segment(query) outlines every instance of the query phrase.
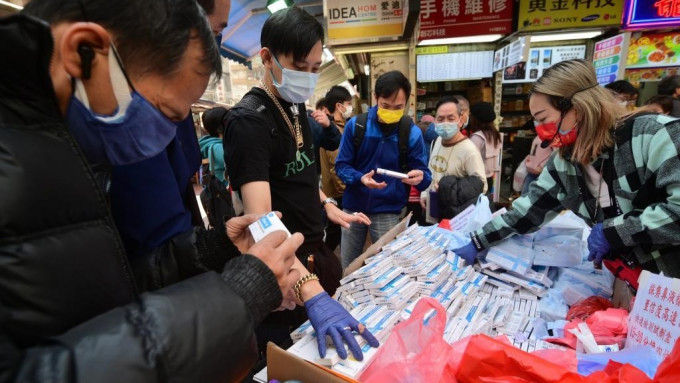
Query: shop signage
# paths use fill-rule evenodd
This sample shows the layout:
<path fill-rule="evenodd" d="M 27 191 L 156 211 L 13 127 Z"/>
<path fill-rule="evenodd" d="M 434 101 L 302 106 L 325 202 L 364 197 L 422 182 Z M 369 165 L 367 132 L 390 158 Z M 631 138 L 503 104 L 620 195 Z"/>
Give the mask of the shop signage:
<path fill-rule="evenodd" d="M 586 45 L 572 45 L 566 46 L 535 48 L 530 49 L 529 54 L 529 60 L 506 68 L 503 73 L 503 83 L 514 83 L 533 82 L 540 78 L 544 70 L 559 62 L 572 59 L 585 59 Z"/>
<path fill-rule="evenodd" d="M 429 82 L 468 79 L 493 77 L 493 51 L 479 51 L 477 52 L 449 53 L 443 54 L 421 55 L 417 55 L 417 82 Z"/>
<path fill-rule="evenodd" d="M 512 32 L 513 0 L 420 0 L 420 27 L 419 40 L 490 34 L 508 34 Z"/>
<path fill-rule="evenodd" d="M 529 53 L 529 42 L 527 37 L 521 37 L 512 43 L 496 51 L 494 55 L 494 63 L 493 68 L 494 72 L 523 61 L 526 61 Z"/>
<path fill-rule="evenodd" d="M 327 23 L 328 45 L 338 44 L 368 42 L 393 39 L 400 37 L 403 33 L 405 13 L 404 7 L 407 0 L 393 0 L 387 1 L 373 0 L 348 1 L 344 0 L 324 0 L 324 13 Z"/>
<path fill-rule="evenodd" d="M 680 67 L 669 67 L 665 68 L 652 68 L 630 69 L 625 69 L 625 77 L 624 79 L 632 83 L 645 82 L 653 82 L 658 81 L 668 76 L 676 75 L 680 74 Z"/>
<path fill-rule="evenodd" d="M 626 61 L 627 68 L 638 68 L 659 67 L 680 65 L 680 31 L 662 34 L 649 34 L 635 33 L 631 36 L 629 48 Z"/>
<path fill-rule="evenodd" d="M 641 345 L 650 346 L 660 356 L 664 358 L 670 353 L 680 335 L 680 280 L 663 276 L 643 270 L 639 279 L 639 287 L 633 308 L 629 316 L 629 324 L 626 343 L 626 347 Z"/>
<path fill-rule="evenodd" d="M 431 54 L 435 54 L 448 53 L 449 51 L 449 46 L 447 45 L 442 45 L 440 46 L 436 45 L 432 45 L 434 46 L 428 46 L 416 47 L 415 51 L 416 55 Z"/>
<path fill-rule="evenodd" d="M 677 26 L 680 24 L 680 1 L 676 0 L 628 0 L 626 7 L 626 14 L 624 20 L 624 27 L 628 29 L 645 28 L 659 28 Z"/>
<path fill-rule="evenodd" d="M 518 30 L 525 31 L 534 31 L 581 27 L 593 27 L 621 25 L 624 0 L 521 0 L 518 18 Z M 651 0 L 639 0 L 643 1 L 653 1 Z"/>
<path fill-rule="evenodd" d="M 623 78 L 624 72 L 624 63 L 621 57 L 627 57 L 625 50 L 628 45 L 629 36 L 626 32 L 596 43 L 593 59 L 593 64 L 596 70 L 597 79 L 599 84 L 603 86 L 607 84 Z"/>

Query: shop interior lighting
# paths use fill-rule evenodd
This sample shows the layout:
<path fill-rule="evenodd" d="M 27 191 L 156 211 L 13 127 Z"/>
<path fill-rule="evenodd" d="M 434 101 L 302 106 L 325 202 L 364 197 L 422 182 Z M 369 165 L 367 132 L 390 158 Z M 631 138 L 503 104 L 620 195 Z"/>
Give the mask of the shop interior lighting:
<path fill-rule="evenodd" d="M 280 10 L 285 9 L 293 5 L 293 1 L 291 0 L 268 0 L 266 6 L 270 13 L 272 14 Z"/>
<path fill-rule="evenodd" d="M 370 76 L 370 65 L 366 64 L 365 66 L 364 64 L 364 74 L 368 76 L 369 74 Z"/>
<path fill-rule="evenodd" d="M 500 34 L 490 34 L 488 35 L 481 35 L 460 37 L 436 39 L 424 40 L 419 43 L 418 46 L 435 45 L 464 44 L 465 43 L 480 43 L 493 42 L 504 36 Z"/>
<path fill-rule="evenodd" d="M 590 39 L 601 35 L 604 31 L 588 31 L 584 32 L 580 32 L 558 33 L 554 34 L 534 35 L 531 36 L 531 42 L 543 42 L 556 41 L 569 40 L 586 39 Z"/>
<path fill-rule="evenodd" d="M 0 9 L 7 9 L 13 11 L 20 11 L 24 8 L 21 6 L 8 1 L 0 0 Z"/>

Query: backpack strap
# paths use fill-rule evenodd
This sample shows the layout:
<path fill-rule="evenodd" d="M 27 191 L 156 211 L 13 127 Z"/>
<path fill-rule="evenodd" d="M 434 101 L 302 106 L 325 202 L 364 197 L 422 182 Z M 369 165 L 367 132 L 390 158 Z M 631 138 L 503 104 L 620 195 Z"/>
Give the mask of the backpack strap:
<path fill-rule="evenodd" d="M 366 128 L 368 116 L 368 113 L 363 113 L 356 116 L 355 124 L 354 137 L 354 146 L 355 154 L 358 153 L 360 147 L 362 143 L 366 132 Z"/>
<path fill-rule="evenodd" d="M 402 173 L 408 173 L 408 147 L 412 121 L 410 117 L 404 116 L 399 121 L 398 143 L 399 153 L 399 165 Z"/>

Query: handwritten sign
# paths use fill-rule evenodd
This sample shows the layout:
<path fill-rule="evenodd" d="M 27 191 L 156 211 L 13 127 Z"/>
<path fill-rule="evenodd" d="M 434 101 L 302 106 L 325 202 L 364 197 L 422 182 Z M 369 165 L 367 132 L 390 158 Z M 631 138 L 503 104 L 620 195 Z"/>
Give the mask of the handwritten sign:
<path fill-rule="evenodd" d="M 629 316 L 629 326 L 626 347 L 637 345 L 649 345 L 664 359 L 672 350 L 680 334 L 680 279 L 669 278 L 643 270 L 640 276 L 638 294 L 632 311 Z"/>

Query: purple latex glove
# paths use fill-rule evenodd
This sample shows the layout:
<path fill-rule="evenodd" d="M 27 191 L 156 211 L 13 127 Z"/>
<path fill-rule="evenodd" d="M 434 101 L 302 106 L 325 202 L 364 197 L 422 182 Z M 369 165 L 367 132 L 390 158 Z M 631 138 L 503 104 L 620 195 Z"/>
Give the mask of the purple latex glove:
<path fill-rule="evenodd" d="M 359 329 L 360 323 L 336 301 L 329 296 L 326 292 L 321 292 L 304 303 L 310 321 L 317 334 L 319 353 L 321 357 L 325 357 L 326 353 L 326 335 L 330 336 L 334 344 L 339 356 L 343 359 L 347 358 L 347 353 L 342 341 L 343 338 L 355 358 L 360 361 L 363 360 L 363 354 L 360 347 L 352 333 L 353 330 L 361 334 L 371 347 L 379 347 L 379 341 L 366 329 L 364 325 L 360 325 L 363 332 Z"/>
<path fill-rule="evenodd" d="M 475 263 L 478 252 L 475 246 L 471 240 L 469 243 L 457 249 L 454 249 L 453 252 L 460 257 L 466 260 L 468 265 L 472 265 Z"/>
<path fill-rule="evenodd" d="M 595 266 L 600 269 L 602 261 L 611 252 L 611 247 L 604 235 L 602 223 L 598 223 L 593 226 L 590 234 L 587 240 L 588 248 L 589 252 L 588 261 L 593 261 Z"/>

